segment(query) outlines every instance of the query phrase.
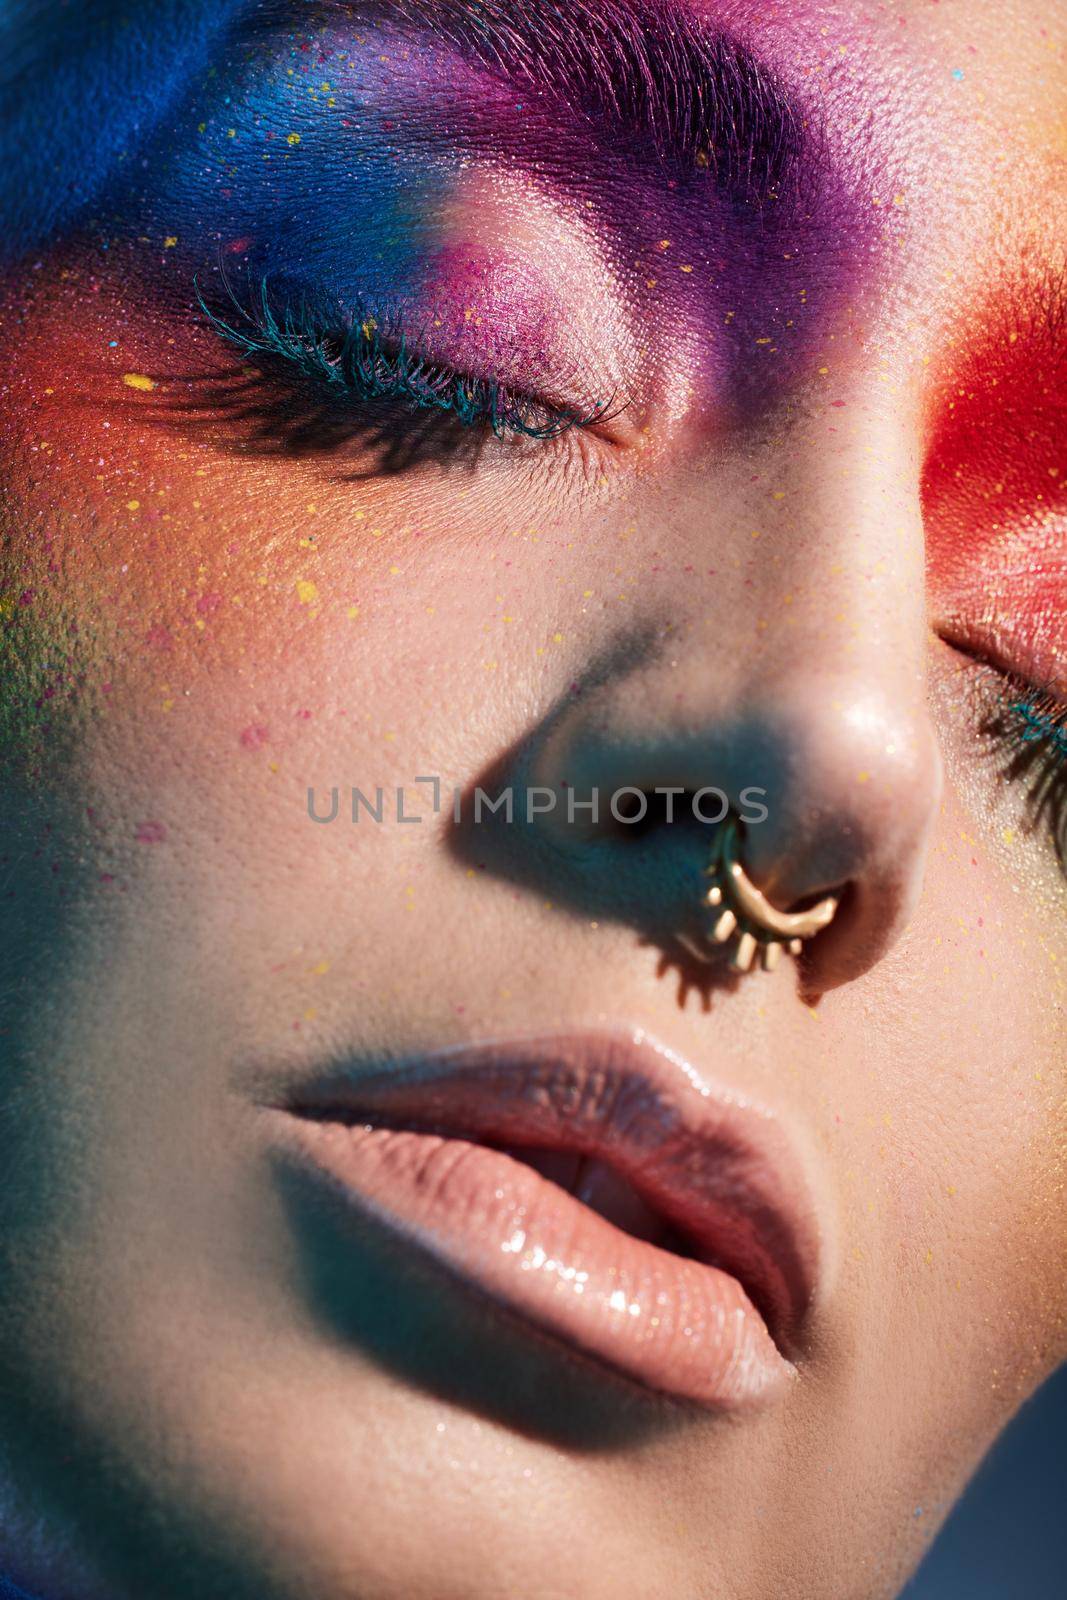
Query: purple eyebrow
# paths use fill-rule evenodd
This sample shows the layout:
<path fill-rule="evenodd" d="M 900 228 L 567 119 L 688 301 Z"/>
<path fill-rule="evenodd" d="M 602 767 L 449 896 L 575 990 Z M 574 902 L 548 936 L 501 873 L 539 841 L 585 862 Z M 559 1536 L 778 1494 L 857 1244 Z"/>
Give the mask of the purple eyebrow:
<path fill-rule="evenodd" d="M 695 164 L 706 165 L 722 192 L 744 204 L 767 198 L 786 199 L 802 175 L 812 144 L 801 115 L 771 70 L 746 45 L 719 30 L 704 27 L 674 0 L 509 0 L 315 0 L 305 8 L 295 8 L 292 0 L 270 0 L 257 11 L 257 23 L 292 27 L 296 9 L 318 21 L 357 27 L 383 26 L 451 50 L 474 67 L 536 98 L 539 110 L 579 118 L 618 153 L 650 148 L 661 163 L 691 175 Z"/>

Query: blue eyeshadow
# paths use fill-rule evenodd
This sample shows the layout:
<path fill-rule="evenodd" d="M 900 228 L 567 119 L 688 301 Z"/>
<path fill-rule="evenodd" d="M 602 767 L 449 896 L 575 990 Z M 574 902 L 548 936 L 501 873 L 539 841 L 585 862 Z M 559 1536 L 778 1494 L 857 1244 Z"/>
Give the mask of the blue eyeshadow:
<path fill-rule="evenodd" d="M 197 85 L 148 148 L 140 169 L 113 189 L 112 212 L 125 217 L 128 236 L 176 240 L 173 258 L 199 274 L 230 266 L 260 278 L 300 280 L 346 300 L 418 293 L 441 230 L 441 211 L 461 173 L 461 155 L 417 138 L 418 116 L 399 122 L 396 103 L 381 107 L 385 70 L 374 57 L 318 60 L 311 69 L 303 50 L 275 48 L 250 55 Z"/>

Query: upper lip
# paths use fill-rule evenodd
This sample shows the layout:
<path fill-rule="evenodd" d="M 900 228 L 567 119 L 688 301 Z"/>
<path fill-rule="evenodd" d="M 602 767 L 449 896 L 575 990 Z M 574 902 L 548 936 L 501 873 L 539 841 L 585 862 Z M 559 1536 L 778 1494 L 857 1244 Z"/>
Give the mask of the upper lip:
<path fill-rule="evenodd" d="M 793 1144 L 773 1114 L 748 1099 L 703 1079 L 685 1060 L 639 1029 L 520 1037 L 441 1050 L 395 1066 L 355 1065 L 296 1088 L 276 1107 L 299 1117 L 410 1128 L 497 1146 L 561 1151 L 598 1160 L 617 1171 L 682 1239 L 689 1253 L 731 1272 L 756 1306 L 781 1353 L 792 1358 L 803 1353 L 803 1331 L 818 1287 L 820 1229 L 806 1176 Z"/>

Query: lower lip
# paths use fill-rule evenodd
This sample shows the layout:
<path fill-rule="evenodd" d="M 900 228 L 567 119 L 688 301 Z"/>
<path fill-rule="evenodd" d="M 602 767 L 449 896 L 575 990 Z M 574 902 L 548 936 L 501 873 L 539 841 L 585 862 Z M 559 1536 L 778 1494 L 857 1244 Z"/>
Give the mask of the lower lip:
<path fill-rule="evenodd" d="M 372 1214 L 459 1277 L 544 1332 L 655 1392 L 709 1407 L 735 1409 L 777 1396 L 795 1376 L 795 1368 L 780 1354 L 764 1322 L 735 1277 L 632 1237 L 516 1159 L 465 1140 L 400 1129 L 303 1120 L 278 1112 L 285 1121 L 285 1141 Z"/>

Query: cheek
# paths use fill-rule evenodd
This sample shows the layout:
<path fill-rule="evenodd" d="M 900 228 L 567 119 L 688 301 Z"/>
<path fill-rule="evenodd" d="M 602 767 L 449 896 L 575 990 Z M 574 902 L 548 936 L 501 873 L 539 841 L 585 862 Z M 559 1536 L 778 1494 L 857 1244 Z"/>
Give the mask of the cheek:
<path fill-rule="evenodd" d="M 356 675 L 352 657 L 390 586 L 413 592 L 417 545 L 389 487 L 329 481 L 299 461 L 267 461 L 257 454 L 236 452 L 223 428 L 206 437 L 160 409 L 177 340 L 164 318 L 138 321 L 105 293 L 91 296 L 54 286 L 18 353 L 8 348 L 1 377 L 14 399 L 0 459 L 5 488 L 0 603 L 4 659 L 13 665 L 2 692 L 3 732 L 30 767 L 57 753 L 93 743 L 135 767 L 138 746 L 144 762 L 224 764 L 266 744 L 260 725 L 294 722 L 309 696 L 336 702 Z M 212 357 L 184 340 L 183 371 Z"/>
<path fill-rule="evenodd" d="M 8 489 L 0 605 L 21 654 L 36 664 L 20 689 L 30 726 L 37 698 L 46 694 L 49 727 L 91 705 L 103 724 L 170 716 L 191 699 L 198 720 L 218 713 L 229 696 L 240 731 L 264 719 L 252 703 L 259 694 L 275 700 L 293 685 L 293 715 L 309 698 L 344 706 L 356 682 L 401 699 L 413 683 L 412 664 L 477 656 L 471 627 L 484 634 L 499 612 L 495 546 L 472 564 L 474 544 L 515 538 L 499 522 L 510 488 L 459 490 L 431 472 L 369 478 L 333 459 L 258 449 L 233 418 L 186 415 L 190 372 L 229 359 L 211 338 L 191 333 L 183 317 L 129 312 L 113 285 L 89 294 L 76 272 L 56 267 L 17 350 L 0 351 L 0 378 L 12 393 L 12 424 L 0 449 L 0 473 Z M 232 732 L 216 721 L 212 728 L 226 751 Z"/>
<path fill-rule="evenodd" d="M 1002 860 L 988 849 L 950 786 L 929 862 L 922 905 L 915 923 L 876 981 L 892 985 L 894 976 L 906 974 L 909 1041 L 897 1039 L 905 1069 L 896 1068 L 904 1123 L 885 1137 L 894 1149 L 901 1263 L 951 1318 L 959 1344 L 1001 1375 L 982 1404 L 1015 1403 L 1067 1353 L 1067 1213 L 1063 1183 L 1067 1130 L 1063 1065 L 1067 1052 L 1062 962 L 1038 897 L 1020 894 Z"/>

